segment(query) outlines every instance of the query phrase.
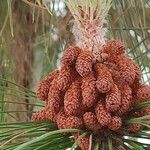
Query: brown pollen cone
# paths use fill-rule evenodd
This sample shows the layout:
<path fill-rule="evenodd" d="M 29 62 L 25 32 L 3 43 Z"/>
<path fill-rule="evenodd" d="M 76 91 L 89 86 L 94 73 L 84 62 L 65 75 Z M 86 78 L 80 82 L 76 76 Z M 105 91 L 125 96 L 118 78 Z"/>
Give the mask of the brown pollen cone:
<path fill-rule="evenodd" d="M 124 43 L 120 42 L 122 41 L 116 40 L 111 40 L 109 41 L 104 45 L 103 44 L 102 51 L 102 52 L 107 54 L 108 56 L 108 61 L 113 62 L 115 61 L 116 57 L 119 57 L 117 56 L 125 53 L 125 47 Z"/>
<path fill-rule="evenodd" d="M 46 101 L 47 101 L 49 90 L 49 89 L 51 85 L 51 83 L 55 77 L 56 78 L 58 76 L 59 72 L 57 69 L 56 71 L 54 71 L 48 75 L 42 80 L 41 80 L 36 92 L 37 97 L 41 100 Z"/>
<path fill-rule="evenodd" d="M 87 137 L 83 137 L 82 139 L 81 137 L 81 141 L 79 145 L 79 146 L 81 149 L 82 150 L 88 150 L 89 148 L 89 138 Z"/>
<path fill-rule="evenodd" d="M 132 107 L 134 107 L 138 105 L 143 102 L 143 100 L 136 97 L 132 97 L 131 103 Z"/>
<path fill-rule="evenodd" d="M 63 109 L 62 108 L 58 114 L 57 113 L 56 119 L 57 125 L 59 129 L 65 129 L 66 125 L 66 119 L 67 117 Z"/>
<path fill-rule="evenodd" d="M 45 109 L 42 110 L 37 112 L 33 114 L 31 120 L 36 121 L 45 121 L 46 120 L 45 113 Z"/>
<path fill-rule="evenodd" d="M 131 105 L 132 107 L 131 100 L 125 97 L 122 97 L 121 99 L 121 103 L 120 107 L 117 111 L 116 114 L 120 116 L 124 115 L 124 114 L 132 109 Z"/>
<path fill-rule="evenodd" d="M 64 110 L 66 114 L 67 115 L 71 116 L 73 115 L 77 116 L 80 112 L 81 106 L 80 108 L 81 104 L 81 81 L 77 80 L 76 81 L 72 83 L 72 84 L 66 92 L 64 98 Z"/>
<path fill-rule="evenodd" d="M 59 98 L 60 100 L 60 96 L 61 97 L 63 92 L 60 91 L 56 85 L 56 84 L 55 80 L 53 83 L 52 81 L 52 84 L 49 90 L 48 97 L 48 101 L 51 101 L 52 98 Z"/>
<path fill-rule="evenodd" d="M 100 102 L 99 102 L 96 107 L 95 110 L 96 116 L 98 121 L 102 126 L 106 126 L 110 123 L 111 119 L 111 115 L 106 109 L 104 105 Z"/>
<path fill-rule="evenodd" d="M 60 99 L 51 98 L 51 99 L 48 103 L 47 107 L 52 110 L 54 110 L 55 113 L 58 113 L 60 109 L 61 105 L 61 103 Z"/>
<path fill-rule="evenodd" d="M 95 46 L 90 49 L 81 49 L 75 46 L 69 46 L 64 53 L 61 60 L 60 71 L 57 70 L 50 74 L 43 80 L 41 82 L 37 92 L 38 99 L 39 98 L 46 101 L 46 107 L 41 111 L 34 114 L 31 119 L 37 121 L 50 120 L 57 123 L 58 129 L 67 129 L 74 128 L 83 130 L 93 135 L 92 142 L 93 142 L 92 149 L 97 142 L 104 143 L 108 135 L 112 133 L 112 137 L 118 136 L 119 139 L 122 134 L 123 136 L 124 130 L 128 132 L 137 132 L 142 130 L 145 126 L 138 124 L 130 124 L 127 126 L 123 122 L 129 121 L 125 118 L 136 118 L 150 115 L 150 111 L 149 107 L 143 108 L 140 110 L 134 112 L 133 108 L 143 102 L 149 101 L 150 97 L 150 86 L 141 84 L 141 72 L 139 66 L 135 64 L 133 60 L 128 57 L 125 53 L 125 47 L 123 43 L 117 40 L 113 40 L 106 43 L 98 52 L 99 48 Z M 88 136 L 82 137 L 79 144 L 81 150 L 89 150 L 89 134 Z M 72 133 L 75 140 L 81 135 L 78 133 Z M 148 118 L 146 123 L 150 125 L 150 119 Z M 83 46 L 89 43 L 83 43 Z M 115 146 L 115 138 L 113 143 Z"/>
<path fill-rule="evenodd" d="M 113 84 L 115 85 L 113 86 L 111 91 L 106 95 L 106 107 L 108 111 L 113 112 L 119 110 L 119 108 L 121 104 L 121 95 L 120 91 L 117 86 L 118 85 Z"/>
<path fill-rule="evenodd" d="M 84 124 L 86 127 L 87 128 L 91 130 L 95 131 L 101 128 L 100 122 L 99 124 L 98 122 L 95 114 L 91 112 L 86 112 L 83 116 Z"/>
<path fill-rule="evenodd" d="M 81 49 L 79 47 L 75 46 L 69 46 L 64 52 L 61 60 L 61 64 L 69 66 L 67 65 L 73 65 L 75 63 L 78 56 L 81 51 Z"/>
<path fill-rule="evenodd" d="M 150 99 L 150 86 L 148 85 L 142 85 L 138 88 L 137 93 L 137 97 L 140 99 L 142 99 L 146 101 Z"/>
<path fill-rule="evenodd" d="M 82 137 L 80 140 L 80 142 L 79 146 L 81 149 L 82 150 L 88 150 L 89 148 L 89 136 L 84 136 L 86 137 Z M 73 136 L 76 141 L 79 137 L 80 136 L 79 133 L 73 133 Z"/>
<path fill-rule="evenodd" d="M 120 109 L 116 112 L 120 115 L 122 115 L 128 111 L 130 111 L 130 110 L 132 107 L 132 101 L 131 103 L 132 97 L 132 89 L 126 84 L 122 85 L 121 83 L 119 87 L 119 84 L 118 86 L 121 92 L 121 102 Z"/>
<path fill-rule="evenodd" d="M 132 61 L 127 56 L 121 55 L 123 56 L 118 57 L 116 65 L 117 63 L 118 67 L 118 69 L 120 76 L 120 80 L 121 78 L 122 82 L 124 82 L 130 85 L 132 85 L 134 82 L 136 75 L 135 68 Z"/>
<path fill-rule="evenodd" d="M 95 103 L 97 99 L 97 92 L 95 80 L 97 79 L 95 79 L 93 74 L 89 74 L 88 76 L 82 78 L 82 87 L 81 85 L 82 92 L 82 96 L 83 100 L 82 98 L 82 103 L 85 108 L 87 107 L 88 108 L 94 106 Z"/>
<path fill-rule="evenodd" d="M 106 93 L 111 90 L 111 89 L 113 85 L 113 80 L 110 72 L 106 65 L 105 65 L 101 63 L 97 63 L 94 65 L 95 71 L 96 69 L 96 74 L 97 78 L 96 85 L 97 88 L 100 93 Z"/>
<path fill-rule="evenodd" d="M 117 116 L 113 116 L 110 123 L 109 125 L 108 123 L 108 127 L 109 129 L 114 131 L 119 129 L 120 127 L 121 129 L 122 123 L 122 119 L 121 118 Z"/>
<path fill-rule="evenodd" d="M 54 82 L 50 88 L 48 96 L 48 102 L 46 106 L 46 115 L 47 119 L 54 121 L 56 121 L 56 117 L 55 119 L 57 113 L 58 113 L 62 104 L 62 100 L 61 91 L 58 89 L 57 88 L 54 83 L 56 82 Z"/>
<path fill-rule="evenodd" d="M 72 79 L 71 68 L 67 66 L 62 66 L 58 77 L 57 78 L 55 83 L 55 87 L 56 85 L 57 87 L 60 91 L 64 91 L 67 90 L 70 85 L 72 81 Z"/>
<path fill-rule="evenodd" d="M 53 110 L 57 113 L 60 109 L 60 105 L 61 106 L 63 102 L 62 101 L 62 93 L 59 89 L 58 90 L 56 86 L 51 86 L 49 92 L 48 97 L 48 101 L 47 106 L 50 107 L 48 108 Z"/>
<path fill-rule="evenodd" d="M 140 131 L 145 127 L 139 124 L 131 124 L 128 126 L 128 130 L 132 132 L 136 132 L 135 133 Z"/>
<path fill-rule="evenodd" d="M 50 108 L 48 107 L 50 106 L 46 106 L 45 108 L 46 112 L 45 110 L 45 116 L 47 120 L 52 120 L 50 121 L 56 122 L 56 117 L 57 113 L 54 109 Z"/>
<path fill-rule="evenodd" d="M 82 51 L 79 55 L 77 59 L 75 67 L 78 73 L 83 77 L 91 73 L 92 73 L 93 59 L 92 55 L 89 53 L 85 51 L 86 52 Z"/>
<path fill-rule="evenodd" d="M 133 61 L 132 59 L 131 62 L 132 62 L 135 73 L 135 81 L 138 82 L 141 80 L 142 74 L 139 66 L 134 62 Z"/>
<path fill-rule="evenodd" d="M 83 122 L 81 118 L 74 116 L 70 116 L 66 118 L 65 124 L 65 128 L 72 128 L 73 130 L 73 128 L 77 129 L 81 129 L 83 126 Z"/>

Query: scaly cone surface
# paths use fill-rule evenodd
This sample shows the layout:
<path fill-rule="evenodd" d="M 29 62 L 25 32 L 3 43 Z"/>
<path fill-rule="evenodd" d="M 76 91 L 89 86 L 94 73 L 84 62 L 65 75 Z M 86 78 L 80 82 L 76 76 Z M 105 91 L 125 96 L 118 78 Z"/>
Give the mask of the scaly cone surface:
<path fill-rule="evenodd" d="M 37 97 L 42 100 L 46 100 L 47 102 L 45 108 L 39 112 L 33 114 L 32 119 L 36 121 L 42 120 L 51 120 L 57 123 L 58 128 L 62 129 L 67 128 L 77 128 L 85 130 L 93 131 L 93 133 L 97 133 L 101 130 L 106 130 L 115 131 L 124 128 L 130 132 L 137 132 L 145 128 L 139 124 L 132 124 L 126 127 L 123 123 L 125 117 L 137 116 L 139 117 L 146 116 L 150 115 L 150 108 L 148 107 L 137 112 L 131 113 L 131 110 L 137 105 L 143 102 L 149 101 L 150 97 L 150 85 L 142 85 L 140 78 L 138 79 L 131 75 L 136 74 L 135 71 L 138 67 L 134 63 L 123 51 L 125 51 L 125 47 L 119 48 L 122 52 L 113 58 L 112 57 L 113 52 L 119 51 L 117 46 L 115 50 L 114 44 L 112 50 L 110 46 L 109 47 L 109 51 L 106 51 L 107 43 L 104 46 L 104 50 L 107 54 L 108 58 L 103 63 L 90 59 L 89 62 L 87 57 L 80 57 L 85 54 L 85 50 L 79 48 L 75 46 L 70 46 L 67 50 L 73 51 L 77 48 L 78 54 L 70 52 L 70 57 L 75 58 L 68 61 L 71 63 L 63 64 L 66 60 L 66 56 L 62 56 L 62 66 L 60 70 L 55 71 L 48 75 L 48 78 L 42 80 L 38 89 L 37 90 Z M 85 149 L 84 140 L 87 145 L 87 136 L 82 142 L 80 146 L 82 150 Z M 120 43 L 120 45 L 124 45 L 119 41 L 114 42 L 114 39 L 111 43 Z M 123 66 L 125 65 L 127 69 L 123 69 L 119 66 Z M 123 58 L 122 61 L 111 61 L 114 60 L 120 60 L 120 57 Z M 81 62 L 85 62 L 79 65 L 78 58 Z M 109 46 L 112 41 L 109 41 Z M 88 68 L 84 68 L 85 65 Z M 89 56 L 93 54 L 89 54 Z M 109 56 L 111 57 L 109 60 Z M 79 67 L 77 70 L 77 66 Z"/>
<path fill-rule="evenodd" d="M 92 1 L 86 0 L 86 5 L 79 1 L 68 0 L 67 4 L 75 19 L 73 30 L 76 40 L 76 44 L 68 47 L 64 52 L 63 56 L 62 56 L 60 69 L 51 73 L 41 81 L 37 90 L 37 97 L 41 100 L 46 101 L 45 108 L 32 116 L 32 120 L 38 121 L 49 120 L 56 122 L 59 129 L 72 128 L 76 128 L 92 132 L 94 137 L 93 141 L 100 141 L 101 133 L 102 131 L 107 133 L 108 131 L 112 134 L 121 131 L 122 128 L 129 132 L 138 132 L 144 128 L 141 124 L 132 124 L 128 126 L 124 124 L 125 118 L 148 116 L 150 113 L 150 108 L 148 107 L 140 111 L 134 112 L 131 110 L 137 105 L 150 100 L 150 86 L 141 84 L 141 71 L 137 64 L 125 54 L 126 47 L 120 40 L 111 40 L 105 43 L 105 29 L 102 27 L 105 22 L 105 18 L 110 7 L 111 0 L 105 1 L 101 0 L 97 1 Z M 89 136 L 88 136 L 82 138 L 79 146 L 82 150 L 88 150 L 89 144 Z M 79 132 L 73 135 L 75 141 L 79 136 Z"/>

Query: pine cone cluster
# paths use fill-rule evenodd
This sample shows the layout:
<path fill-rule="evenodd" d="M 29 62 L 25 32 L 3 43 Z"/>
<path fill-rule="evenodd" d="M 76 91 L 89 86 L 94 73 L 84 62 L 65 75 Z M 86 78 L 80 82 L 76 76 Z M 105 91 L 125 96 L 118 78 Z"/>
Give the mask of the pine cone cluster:
<path fill-rule="evenodd" d="M 89 130 L 94 132 L 96 131 L 105 129 L 113 131 L 120 129 L 124 126 L 123 121 L 125 115 L 131 117 L 131 110 L 137 105 L 150 99 L 150 86 L 141 84 L 141 73 L 139 68 L 125 53 L 125 47 L 123 43 L 117 40 L 112 40 L 105 44 L 100 50 L 101 54 L 107 56 L 103 62 L 93 59 L 94 56 L 88 51 L 75 46 L 71 46 L 67 49 L 65 51 L 61 61 L 61 69 L 53 72 L 41 81 L 39 86 L 37 90 L 37 97 L 41 100 L 46 101 L 46 107 L 41 111 L 33 114 L 32 119 L 36 121 L 37 120 L 51 120 L 57 123 L 59 129 L 68 128 L 77 128 Z M 132 132 L 137 132 L 143 129 L 143 126 L 138 124 L 131 125 L 125 128 Z M 82 141 L 80 146 L 82 150 L 87 150 L 88 144 L 88 137 L 82 139 Z M 137 112 L 139 117 L 145 116 L 150 114 L 150 109 L 148 108 L 140 112 Z M 73 135 L 75 139 L 76 139 L 76 135 Z"/>

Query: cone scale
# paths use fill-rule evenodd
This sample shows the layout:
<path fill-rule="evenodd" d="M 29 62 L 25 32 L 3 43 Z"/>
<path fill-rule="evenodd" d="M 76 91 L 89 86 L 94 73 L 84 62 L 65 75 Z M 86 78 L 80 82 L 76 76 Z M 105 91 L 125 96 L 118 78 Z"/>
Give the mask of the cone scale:
<path fill-rule="evenodd" d="M 88 131 L 94 135 L 93 143 L 102 142 L 109 136 L 107 133 L 114 134 L 125 128 L 128 133 L 141 131 L 144 127 L 138 124 L 132 124 L 128 126 L 124 124 L 124 118 L 132 116 L 131 111 L 136 105 L 149 100 L 150 98 L 150 86 L 141 84 L 141 76 L 140 68 L 125 54 L 126 46 L 120 40 L 113 40 L 107 41 L 105 36 L 106 34 L 106 30 L 103 26 L 106 21 L 105 19 L 111 5 L 111 0 L 92 0 L 94 1 L 86 0 L 84 3 L 80 0 L 75 1 L 71 0 L 67 0 L 67 4 L 74 18 L 72 31 L 75 37 L 75 44 L 70 46 L 65 50 L 61 60 L 61 64 L 60 69 L 49 74 L 48 77 L 42 80 L 37 91 L 37 97 L 42 100 L 47 102 L 45 108 L 40 112 L 33 114 L 32 119 L 36 121 L 42 120 L 50 120 L 56 122 L 59 129 L 70 128 L 76 128 Z M 81 150 L 88 150 L 89 142 L 89 136 L 87 136 L 82 138 L 79 146 Z M 139 112 L 139 117 L 145 116 L 149 115 L 149 107 L 146 111 Z M 78 133 L 73 134 L 75 141 L 80 135 Z"/>

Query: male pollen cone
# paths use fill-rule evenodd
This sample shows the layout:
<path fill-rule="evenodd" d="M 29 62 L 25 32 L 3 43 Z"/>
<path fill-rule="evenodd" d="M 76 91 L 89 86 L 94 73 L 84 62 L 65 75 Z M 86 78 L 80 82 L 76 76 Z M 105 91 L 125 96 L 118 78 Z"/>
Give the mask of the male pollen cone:
<path fill-rule="evenodd" d="M 101 125 L 98 121 L 95 114 L 91 112 L 87 112 L 83 115 L 84 125 L 89 129 L 95 131 L 101 128 Z"/>
<path fill-rule="evenodd" d="M 132 105 L 131 104 L 131 99 L 125 98 L 127 97 L 122 97 L 121 100 L 121 104 L 119 110 L 116 111 L 116 114 L 120 116 L 124 115 L 124 114 L 130 110 Z"/>
<path fill-rule="evenodd" d="M 134 63 L 130 61 L 132 60 L 130 59 L 126 56 L 119 56 L 117 60 L 118 70 L 120 74 L 120 79 L 124 82 L 130 85 L 132 85 L 134 83 L 136 75 L 135 68 L 133 64 Z"/>
<path fill-rule="evenodd" d="M 89 138 L 88 137 L 85 137 L 81 138 L 81 140 L 79 146 L 81 149 L 82 150 L 88 150 L 89 148 Z"/>
<path fill-rule="evenodd" d="M 135 61 L 131 60 L 130 61 L 132 62 L 135 74 L 135 81 L 140 81 L 142 76 L 142 74 L 139 66 L 137 66 L 139 65 L 133 62 Z"/>
<path fill-rule="evenodd" d="M 113 80 L 110 72 L 106 65 L 105 65 L 101 63 L 96 63 L 94 67 L 95 67 L 97 79 L 96 82 L 96 86 L 99 92 L 102 93 L 106 93 L 111 90 L 111 89 L 113 85 Z"/>
<path fill-rule="evenodd" d="M 89 136 L 84 136 L 86 137 L 82 137 L 80 140 L 79 146 L 81 149 L 82 150 L 88 150 L 89 148 Z M 74 133 L 72 134 L 75 140 L 77 140 L 79 137 L 80 136 L 79 133 Z"/>
<path fill-rule="evenodd" d="M 31 119 L 34 121 L 45 121 L 46 120 L 45 113 L 45 109 L 42 110 L 37 112 L 33 114 Z"/>
<path fill-rule="evenodd" d="M 70 116 L 66 118 L 65 124 L 65 128 L 71 128 L 74 129 L 72 128 L 78 129 L 82 128 L 83 124 L 83 122 L 81 118 L 74 116 Z"/>
<path fill-rule="evenodd" d="M 50 99 L 54 97 L 55 98 L 57 98 L 61 96 L 62 94 L 62 93 L 58 88 L 55 83 L 57 82 L 53 82 L 52 85 L 49 90 L 48 97 L 48 101 L 52 100 Z"/>
<path fill-rule="evenodd" d="M 132 119 L 133 118 L 141 117 L 150 115 L 150 107 L 143 108 L 140 110 L 134 112 L 133 108 L 142 103 L 150 100 L 150 85 L 143 85 L 141 82 L 141 72 L 139 66 L 135 64 L 133 60 L 128 57 L 125 53 L 125 47 L 123 43 L 117 40 L 113 40 L 108 42 L 101 48 L 85 49 L 81 49 L 75 46 L 69 46 L 64 53 L 61 60 L 61 64 L 60 69 L 53 72 L 44 78 L 41 82 L 38 88 L 37 93 L 37 97 L 42 100 L 46 101 L 44 109 L 32 115 L 32 120 L 38 121 L 50 120 L 56 123 L 59 129 L 75 128 L 84 130 L 91 134 L 93 132 L 93 145 L 94 147 L 96 142 L 102 142 L 101 136 L 97 136 L 102 132 L 107 132 L 112 134 L 116 133 L 112 131 L 118 130 L 119 135 L 123 128 L 124 129 L 129 132 L 138 132 L 142 130 L 145 126 L 138 124 L 130 124 L 127 126 L 122 122 L 126 122 L 126 118 Z M 79 147 L 83 150 L 89 150 L 89 136 L 84 136 L 81 140 Z M 76 140 L 80 136 L 78 132 L 73 135 Z M 150 119 L 146 119 L 146 124 L 150 124 Z M 100 53 L 96 51 L 100 49 Z M 96 50 L 95 53 L 92 51 Z"/>
<path fill-rule="evenodd" d="M 55 82 L 55 80 L 50 88 L 48 96 L 48 101 L 46 107 L 46 118 L 53 121 L 56 121 L 56 116 L 60 109 L 63 102 L 62 99 L 62 94 L 61 96 L 62 92 L 56 87 Z"/>
<path fill-rule="evenodd" d="M 87 75 L 88 76 L 82 78 L 82 87 L 81 85 L 82 93 L 82 103 L 85 108 L 87 107 L 88 108 L 94 106 L 95 103 L 97 99 L 97 92 L 95 80 L 96 80 L 93 74 L 91 74 Z"/>
<path fill-rule="evenodd" d="M 113 116 L 110 123 L 109 125 L 108 123 L 108 127 L 109 129 L 114 131 L 119 129 L 120 127 L 121 129 L 122 123 L 122 119 L 121 118 L 117 116 Z"/>
<path fill-rule="evenodd" d="M 81 51 L 81 49 L 79 47 L 75 46 L 69 46 L 64 52 L 61 60 L 61 64 L 65 65 L 69 66 L 67 65 L 71 65 L 75 64 L 76 60 L 78 56 Z"/>
<path fill-rule="evenodd" d="M 132 107 L 134 107 L 140 104 L 141 103 L 143 103 L 143 100 L 136 97 L 132 97 L 131 103 Z"/>
<path fill-rule="evenodd" d="M 75 115 L 75 116 L 78 115 L 80 113 L 81 105 L 81 82 L 78 80 L 76 80 L 76 81 L 72 83 L 72 84 L 66 92 L 64 98 L 64 110 L 67 116 L 68 115 L 70 116 Z"/>
<path fill-rule="evenodd" d="M 47 107 L 52 110 L 54 110 L 55 113 L 58 113 L 61 107 L 61 100 L 59 99 L 51 98 L 51 99 L 48 103 Z"/>
<path fill-rule="evenodd" d="M 150 86 L 148 85 L 144 85 L 140 86 L 137 90 L 137 97 L 140 99 L 142 99 L 146 101 L 150 99 Z"/>
<path fill-rule="evenodd" d="M 82 51 L 79 55 L 77 59 L 75 67 L 78 73 L 83 77 L 91 73 L 92 73 L 93 59 L 92 55 L 90 53 Z"/>
<path fill-rule="evenodd" d="M 128 130 L 132 132 L 136 132 L 135 133 L 140 131 L 143 130 L 144 126 L 143 126 L 139 124 L 131 124 L 128 126 Z"/>
<path fill-rule="evenodd" d="M 45 113 L 45 118 L 48 120 L 52 120 L 50 121 L 56 122 L 56 118 L 57 112 L 56 113 L 55 109 L 49 108 L 49 106 L 46 106 L 45 109 L 46 110 Z"/>
<path fill-rule="evenodd" d="M 121 102 L 120 109 L 117 111 L 119 115 L 122 115 L 128 111 L 130 111 L 132 104 L 131 102 L 132 98 L 132 89 L 128 86 L 130 85 L 124 84 L 125 85 L 120 84 L 119 86 L 118 84 L 119 89 L 121 92 Z"/>
<path fill-rule="evenodd" d="M 124 43 L 120 42 L 122 41 L 116 40 L 112 40 L 108 41 L 104 46 L 103 44 L 102 51 L 102 52 L 107 54 L 108 55 L 107 58 L 108 56 L 108 61 L 112 62 L 116 61 L 116 57 L 118 57 L 118 55 L 121 55 L 125 53 L 125 47 Z"/>
<path fill-rule="evenodd" d="M 127 84 L 119 82 L 115 82 L 115 83 L 120 91 L 122 96 L 126 97 L 127 99 L 131 99 L 132 97 L 132 91 L 131 87 Z"/>
<path fill-rule="evenodd" d="M 56 85 L 57 87 L 60 91 L 66 91 L 70 85 L 72 81 L 72 75 L 71 68 L 67 66 L 62 66 L 58 77 L 57 77 L 56 81 L 55 85 L 56 83 L 55 87 Z"/>
<path fill-rule="evenodd" d="M 102 126 L 106 126 L 110 123 L 111 119 L 111 115 L 107 110 L 104 105 L 100 102 L 99 102 L 96 107 L 95 110 L 96 116 L 98 121 Z"/>
<path fill-rule="evenodd" d="M 67 117 L 63 109 L 62 108 L 58 114 L 57 113 L 56 119 L 57 125 L 59 129 L 65 129 L 66 125 L 66 119 Z"/>
<path fill-rule="evenodd" d="M 42 80 L 41 80 L 36 92 L 37 97 L 41 100 L 46 101 L 47 101 L 49 90 L 49 89 L 51 85 L 51 83 L 54 79 L 55 78 L 58 76 L 59 72 L 57 69 L 56 71 L 54 71 L 48 75 Z"/>
<path fill-rule="evenodd" d="M 114 84 L 111 91 L 106 95 L 106 109 L 111 112 L 113 112 L 119 110 L 119 108 L 121 104 L 121 95 L 120 91 L 117 86 L 117 85 Z"/>
<path fill-rule="evenodd" d="M 56 114 L 60 109 L 60 105 L 61 106 L 63 102 L 62 99 L 62 94 L 61 96 L 62 92 L 58 89 L 57 88 L 56 86 L 51 86 L 50 89 L 48 96 L 48 100 L 47 104 L 48 108 L 55 111 Z"/>

